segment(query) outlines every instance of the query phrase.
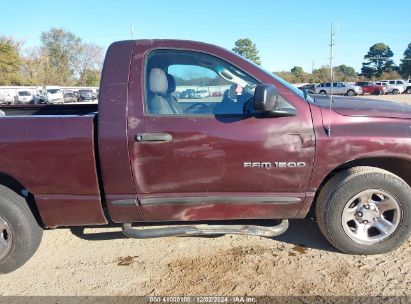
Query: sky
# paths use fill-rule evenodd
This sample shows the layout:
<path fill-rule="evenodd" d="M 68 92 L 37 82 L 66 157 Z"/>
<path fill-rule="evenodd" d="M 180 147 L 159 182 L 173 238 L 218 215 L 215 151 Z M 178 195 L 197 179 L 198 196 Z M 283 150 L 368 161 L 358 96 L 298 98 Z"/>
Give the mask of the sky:
<path fill-rule="evenodd" d="M 359 73 L 363 57 L 374 43 L 383 42 L 389 45 L 394 54 L 394 62 L 398 64 L 407 46 L 411 41 L 411 18 L 409 14 L 411 7 L 410 0 L 396 0 L 394 7 L 388 1 L 350 0 L 341 1 L 295 0 L 206 0 L 169 0 L 99 1 L 93 0 L 47 1 L 1 0 L 0 35 L 7 35 L 24 41 L 26 47 L 36 46 L 40 45 L 40 33 L 54 27 L 71 31 L 81 38 L 83 42 L 95 43 L 105 48 L 113 41 L 132 39 L 131 28 L 133 28 L 134 39 L 155 38 L 190 39 L 214 44 L 230 49 L 234 48 L 234 42 L 240 38 L 250 38 L 256 45 L 261 58 L 263 67 L 272 71 L 290 70 L 294 66 L 301 66 L 307 72 L 328 64 L 330 55 L 330 31 L 331 23 L 335 24 L 335 65 L 345 64 L 354 67 Z"/>

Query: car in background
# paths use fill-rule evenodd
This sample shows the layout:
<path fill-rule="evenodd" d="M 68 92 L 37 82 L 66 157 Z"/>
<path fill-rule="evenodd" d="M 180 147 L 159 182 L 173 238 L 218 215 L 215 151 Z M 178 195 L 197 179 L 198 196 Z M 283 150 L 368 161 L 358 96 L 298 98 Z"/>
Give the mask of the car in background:
<path fill-rule="evenodd" d="M 406 91 L 407 87 L 406 81 L 402 79 L 399 79 L 395 80 L 388 80 L 388 84 L 390 85 L 403 86 L 403 90 L 404 89 L 402 93 Z"/>
<path fill-rule="evenodd" d="M 45 95 L 38 94 L 36 95 L 35 95 L 33 100 L 29 103 L 32 104 L 48 104 L 47 97 L 43 96 Z"/>
<path fill-rule="evenodd" d="M 56 86 L 46 86 L 44 92 L 45 92 L 45 96 L 47 100 L 48 103 L 64 103 L 64 99 L 60 87 Z"/>
<path fill-rule="evenodd" d="M 16 95 L 15 98 L 15 104 L 27 104 L 31 103 L 34 98 L 33 92 L 29 90 L 18 90 Z"/>
<path fill-rule="evenodd" d="M 195 90 L 193 89 L 187 89 L 179 94 L 179 98 L 184 99 L 196 98 L 195 97 Z"/>
<path fill-rule="evenodd" d="M 76 94 L 73 93 L 75 92 L 67 92 L 69 93 L 65 93 L 63 97 L 64 99 L 64 103 L 71 103 L 78 102 L 78 98 Z"/>
<path fill-rule="evenodd" d="M 197 90 L 199 91 L 195 91 L 194 97 L 197 98 L 205 98 L 209 97 L 209 94 L 207 90 Z"/>
<path fill-rule="evenodd" d="M 362 87 L 363 93 L 363 94 L 367 94 L 380 95 L 385 94 L 387 91 L 387 87 L 383 85 L 378 85 L 372 82 L 366 81 L 358 81 L 360 82 L 356 82 L 355 85 L 358 86 Z"/>
<path fill-rule="evenodd" d="M 82 89 L 78 91 L 78 97 L 79 101 L 91 101 L 95 99 L 93 95 L 93 94 L 92 90 L 88 90 Z"/>
<path fill-rule="evenodd" d="M 325 83 L 321 83 L 315 87 L 315 93 L 317 93 L 322 95 L 326 95 L 331 93 L 331 85 L 332 87 L 332 93 L 336 95 L 342 95 L 353 96 L 360 95 L 363 93 L 361 88 L 362 87 L 351 84 L 342 82 L 327 82 Z"/>
<path fill-rule="evenodd" d="M 308 84 L 304 85 L 297 88 L 300 89 L 302 91 L 307 90 L 313 92 L 315 92 L 315 89 L 318 84 Z"/>
<path fill-rule="evenodd" d="M 223 96 L 223 93 L 219 91 L 214 91 L 213 93 L 212 91 L 211 97 L 219 97 Z"/>
<path fill-rule="evenodd" d="M 411 94 L 411 79 L 410 79 L 406 81 L 406 86 L 405 93 L 410 94 Z"/>
<path fill-rule="evenodd" d="M 14 98 L 10 93 L 2 92 L 0 92 L 0 104 L 9 104 L 7 105 L 13 104 L 15 99 Z"/>
<path fill-rule="evenodd" d="M 93 91 L 92 89 L 92 92 L 93 100 L 98 99 L 98 92 L 97 91 Z"/>
<path fill-rule="evenodd" d="M 374 83 L 383 85 L 385 84 L 387 88 L 387 93 L 390 93 L 395 95 L 400 94 L 401 94 L 405 91 L 404 84 L 395 84 L 395 80 L 394 83 L 390 83 L 390 81 L 388 80 L 382 80 Z M 391 82 L 393 82 L 392 80 Z"/>

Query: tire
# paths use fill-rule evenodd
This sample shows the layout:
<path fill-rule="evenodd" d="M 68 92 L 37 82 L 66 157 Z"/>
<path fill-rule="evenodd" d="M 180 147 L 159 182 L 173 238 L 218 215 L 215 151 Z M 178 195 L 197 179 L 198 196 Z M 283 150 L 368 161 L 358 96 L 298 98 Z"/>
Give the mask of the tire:
<path fill-rule="evenodd" d="M 399 90 L 397 89 L 393 89 L 392 92 L 392 94 L 396 95 L 399 94 Z"/>
<path fill-rule="evenodd" d="M 318 93 L 321 95 L 327 95 L 326 91 L 324 90 L 322 90 Z"/>
<path fill-rule="evenodd" d="M 354 96 L 355 94 L 354 90 L 348 90 L 347 93 L 348 96 Z"/>
<path fill-rule="evenodd" d="M 382 95 L 382 91 L 379 89 L 376 90 L 372 93 L 375 95 Z"/>
<path fill-rule="evenodd" d="M 317 222 L 322 233 L 333 246 L 344 253 L 366 255 L 386 253 L 395 249 L 408 239 L 411 229 L 411 188 L 406 182 L 397 176 L 385 170 L 371 167 L 355 167 L 338 173 L 331 178 L 320 191 L 317 201 L 316 210 Z M 365 224 L 354 221 L 343 220 L 346 210 L 359 210 L 368 204 L 367 212 L 373 212 L 373 207 L 378 206 L 383 201 L 398 204 L 398 211 L 382 211 L 376 221 L 381 221 L 381 217 L 387 222 L 389 216 L 388 212 L 392 212 L 392 220 L 396 219 L 396 225 L 393 225 L 391 230 L 387 229 L 389 233 L 385 234 L 373 227 L 375 218 L 370 219 L 370 223 Z M 382 196 L 388 196 L 388 201 L 377 196 L 365 201 L 368 203 L 359 203 L 355 206 L 354 197 L 369 192 L 375 192 Z M 369 214 L 361 213 L 362 219 L 368 218 Z M 365 234 L 359 227 L 372 227 L 365 229 Z M 376 199 L 382 199 L 374 205 Z M 359 216 L 357 211 L 355 217 Z M 372 235 L 378 232 L 376 236 Z"/>
<path fill-rule="evenodd" d="M 26 263 L 33 255 L 39 247 L 42 237 L 43 231 L 37 222 L 25 200 L 7 187 L 0 185 L 0 271 L 0 275 L 14 271 Z"/>
<path fill-rule="evenodd" d="M 407 94 L 411 94 L 411 87 L 407 88 L 406 92 Z"/>

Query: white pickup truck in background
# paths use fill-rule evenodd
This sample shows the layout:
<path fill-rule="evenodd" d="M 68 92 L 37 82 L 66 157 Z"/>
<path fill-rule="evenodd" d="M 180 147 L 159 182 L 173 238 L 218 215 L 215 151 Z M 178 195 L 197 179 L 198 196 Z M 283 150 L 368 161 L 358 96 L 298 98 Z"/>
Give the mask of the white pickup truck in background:
<path fill-rule="evenodd" d="M 381 81 L 375 82 L 375 84 L 380 85 L 384 85 L 387 87 L 387 91 L 385 92 L 390 93 L 395 95 L 399 94 L 402 94 L 405 90 L 405 81 L 403 80 L 383 80 Z"/>

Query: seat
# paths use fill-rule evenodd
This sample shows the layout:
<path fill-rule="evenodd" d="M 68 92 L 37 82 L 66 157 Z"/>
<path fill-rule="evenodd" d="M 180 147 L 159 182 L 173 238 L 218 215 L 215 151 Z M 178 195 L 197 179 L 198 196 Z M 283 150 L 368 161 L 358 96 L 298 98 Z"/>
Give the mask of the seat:
<path fill-rule="evenodd" d="M 149 97 L 148 107 L 149 113 L 154 114 L 175 114 L 167 99 L 168 83 L 166 73 L 162 70 L 158 68 L 152 68 L 149 75 L 149 89 L 152 96 Z"/>

